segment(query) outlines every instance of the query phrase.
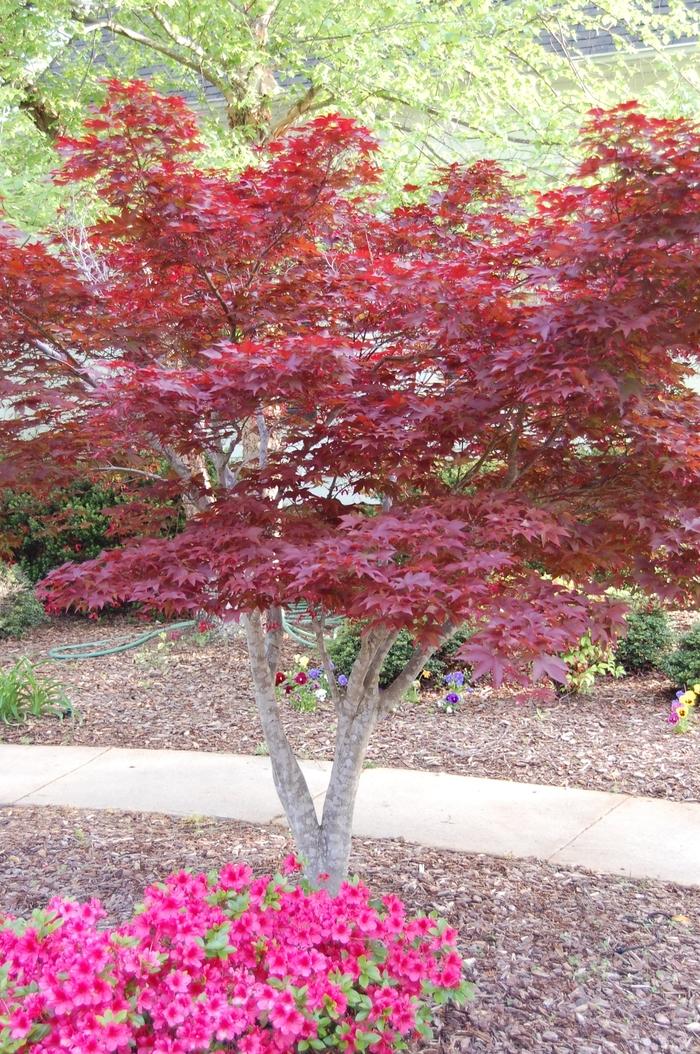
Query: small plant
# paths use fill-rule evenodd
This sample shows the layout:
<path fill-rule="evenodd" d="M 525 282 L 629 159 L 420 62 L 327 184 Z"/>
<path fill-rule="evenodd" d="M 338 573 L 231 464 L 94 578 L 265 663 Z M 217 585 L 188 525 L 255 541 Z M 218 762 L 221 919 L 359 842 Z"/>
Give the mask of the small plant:
<path fill-rule="evenodd" d="M 562 656 L 568 667 L 567 679 L 563 690 L 571 694 L 585 694 L 591 691 L 598 677 L 607 675 L 618 678 L 624 675 L 624 669 L 617 661 L 612 647 L 594 643 L 589 634 L 584 634 L 577 647 L 566 653 Z"/>
<path fill-rule="evenodd" d="M 667 718 L 667 723 L 673 727 L 674 732 L 685 733 L 690 731 L 694 718 L 695 707 L 700 697 L 700 683 L 695 683 L 690 690 L 678 691 L 671 705 L 670 713 Z"/>
<path fill-rule="evenodd" d="M 36 597 L 32 586 L 24 572 L 16 565 L 0 564 L 0 638 L 20 638 L 30 629 L 42 622 L 45 618 L 44 608 Z"/>
<path fill-rule="evenodd" d="M 164 630 L 155 637 L 155 643 L 135 652 L 133 661 L 138 665 L 149 668 L 164 668 L 168 663 L 171 655 L 181 635 L 178 631 L 170 632 Z"/>
<path fill-rule="evenodd" d="M 444 676 L 444 680 L 447 690 L 445 696 L 437 704 L 439 709 L 448 714 L 454 714 L 458 709 L 463 700 L 465 694 L 471 694 L 473 689 L 467 682 L 465 671 L 454 671 Z"/>
<path fill-rule="evenodd" d="M 627 630 L 624 636 L 618 641 L 615 652 L 616 661 L 629 673 L 641 673 L 660 668 L 665 657 L 671 650 L 673 639 L 666 613 L 660 607 L 650 607 L 645 610 L 633 610 L 626 616 Z"/>
<path fill-rule="evenodd" d="M 192 639 L 196 647 L 204 647 L 210 644 L 215 635 L 215 628 L 211 622 L 207 619 L 200 619 L 196 622 Z"/>
<path fill-rule="evenodd" d="M 679 687 L 686 688 L 700 682 L 700 621 L 693 625 L 689 631 L 680 638 L 675 649 L 665 657 L 661 665 L 663 672 Z"/>
<path fill-rule="evenodd" d="M 328 697 L 329 689 L 328 680 L 324 669 L 320 666 L 310 667 L 310 660 L 308 656 L 298 654 L 293 657 L 297 668 L 290 673 L 278 672 L 276 676 L 276 686 L 278 698 L 285 700 L 298 712 L 307 713 L 315 711 L 319 703 L 323 702 Z M 343 688 L 347 683 L 347 678 L 340 674 L 337 679 L 338 684 Z"/>
<path fill-rule="evenodd" d="M 11 667 L 0 672 L 0 720 L 4 723 L 22 723 L 29 717 L 40 717 L 48 715 L 61 717 L 72 714 L 72 708 L 60 683 L 38 672 L 36 667 L 28 658 L 22 658 Z"/>

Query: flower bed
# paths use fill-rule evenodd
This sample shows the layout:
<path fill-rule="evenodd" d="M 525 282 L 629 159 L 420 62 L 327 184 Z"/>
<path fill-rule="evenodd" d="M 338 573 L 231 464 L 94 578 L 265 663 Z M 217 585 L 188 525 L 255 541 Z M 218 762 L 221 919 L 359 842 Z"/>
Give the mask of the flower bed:
<path fill-rule="evenodd" d="M 374 903 L 365 885 L 345 883 L 336 897 L 281 875 L 254 878 L 250 867 L 237 862 L 209 875 L 180 872 L 149 888 L 131 920 L 113 929 L 102 925 L 105 913 L 98 900 L 80 904 L 56 898 L 27 920 L 0 916 L 0 1049 L 5 1054 L 30 1049 L 40 1054 L 69 1051 L 73 1054 L 118 1054 L 134 1050 L 156 1054 L 185 1054 L 234 1047 L 243 1054 L 332 1050 L 386 1053 L 402 1049 L 417 1035 L 429 1037 L 433 1005 L 467 997 L 455 930 L 431 916 L 407 917 L 403 902 L 390 895 Z M 285 869 L 290 876 L 299 866 L 290 856 Z"/>

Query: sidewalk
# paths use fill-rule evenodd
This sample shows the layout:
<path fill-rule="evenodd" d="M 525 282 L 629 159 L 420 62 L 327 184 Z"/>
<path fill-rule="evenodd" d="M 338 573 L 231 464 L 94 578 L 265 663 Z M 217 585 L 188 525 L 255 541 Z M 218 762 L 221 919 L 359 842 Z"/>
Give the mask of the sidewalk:
<path fill-rule="evenodd" d="M 700 886 L 700 804 L 680 803 L 601 792 L 389 768 L 371 768 L 363 771 L 355 814 L 354 833 L 359 836 L 402 839 L 431 847 L 500 856 L 533 857 L 552 862 L 638 878 L 653 878 Z M 0 805 L 47 805 L 231 818 L 254 823 L 284 823 L 267 758 L 196 752 L 60 746 L 0 745 Z M 330 762 L 301 762 L 318 809 L 322 806 Z"/>

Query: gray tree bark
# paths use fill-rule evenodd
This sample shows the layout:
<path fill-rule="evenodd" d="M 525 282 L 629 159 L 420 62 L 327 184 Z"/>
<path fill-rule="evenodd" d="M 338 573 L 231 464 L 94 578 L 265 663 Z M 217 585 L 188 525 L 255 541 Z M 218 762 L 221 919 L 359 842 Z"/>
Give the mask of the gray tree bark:
<path fill-rule="evenodd" d="M 261 614 L 256 611 L 243 618 L 255 691 L 256 702 L 271 760 L 274 781 L 308 878 L 315 884 L 324 885 L 332 892 L 336 891 L 347 874 L 352 834 L 352 822 L 357 792 L 369 741 L 378 720 L 387 715 L 399 701 L 435 648 L 419 649 L 393 684 L 385 692 L 379 689 L 379 672 L 397 634 L 388 630 L 373 630 L 364 636 L 345 693 L 333 692 L 337 718 L 336 740 L 332 767 L 321 818 L 317 814 L 310 790 L 285 733 L 275 692 L 275 672 Z"/>

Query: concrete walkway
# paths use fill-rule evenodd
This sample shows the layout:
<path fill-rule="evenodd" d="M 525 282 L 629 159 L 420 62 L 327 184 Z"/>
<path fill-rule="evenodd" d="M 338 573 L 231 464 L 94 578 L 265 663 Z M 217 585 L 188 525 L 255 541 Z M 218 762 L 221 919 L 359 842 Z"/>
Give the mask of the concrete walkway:
<path fill-rule="evenodd" d="M 581 866 L 598 872 L 667 880 L 700 887 L 700 804 L 680 803 L 594 791 L 386 768 L 369 768 L 362 775 L 355 816 L 354 834 L 377 838 L 398 838 L 432 847 L 501 856 L 534 857 L 560 864 Z M 0 805 L 48 805 L 232 818 L 255 823 L 285 823 L 274 787 L 268 758 L 195 752 L 61 746 L 0 745 Z M 318 808 L 322 803 L 330 767 L 328 762 L 301 763 Z"/>

